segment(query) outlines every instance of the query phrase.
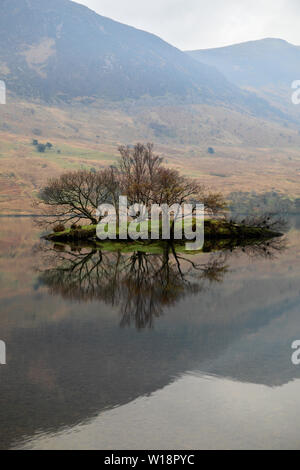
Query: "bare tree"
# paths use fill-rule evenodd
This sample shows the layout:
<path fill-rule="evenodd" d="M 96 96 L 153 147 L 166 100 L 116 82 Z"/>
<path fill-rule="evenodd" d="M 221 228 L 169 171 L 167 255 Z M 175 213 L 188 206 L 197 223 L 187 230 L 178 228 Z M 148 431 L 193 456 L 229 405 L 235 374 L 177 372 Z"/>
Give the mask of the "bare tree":
<path fill-rule="evenodd" d="M 103 170 L 102 169 L 103 185 L 106 189 L 107 193 L 107 202 L 111 203 L 115 207 L 118 218 L 119 208 L 119 197 L 121 194 L 120 177 L 120 173 L 116 167 L 113 166 L 107 169 Z"/>
<path fill-rule="evenodd" d="M 201 198 L 203 190 L 202 186 L 197 181 L 181 176 L 177 170 L 161 167 L 160 166 L 154 178 L 151 196 L 151 202 L 161 205 L 162 204 L 167 204 L 170 206 L 174 204 L 178 204 L 180 205 L 193 199 Z"/>
<path fill-rule="evenodd" d="M 177 171 L 163 166 L 163 159 L 154 153 L 152 144 L 149 143 L 145 145 L 138 144 L 132 148 L 123 146 L 119 148 L 121 158 L 118 166 L 95 172 L 84 170 L 69 172 L 50 180 L 45 187 L 41 190 L 37 204 L 42 210 L 42 215 L 48 215 L 47 223 L 66 223 L 71 222 L 76 223 L 83 219 L 87 220 L 92 224 L 98 224 L 97 210 L 100 204 L 110 203 L 114 205 L 118 215 L 119 195 L 126 195 L 130 204 L 141 204 L 150 209 L 151 204 L 168 205 L 199 202 L 204 203 L 208 212 L 215 214 L 226 208 L 223 197 L 217 193 L 211 193 L 202 185 L 194 179 L 183 176 Z"/>
<path fill-rule="evenodd" d="M 163 159 L 153 153 L 153 144 L 148 143 L 147 145 L 137 144 L 134 148 L 126 147 L 120 147 L 121 160 L 119 165 L 120 183 L 122 192 L 127 195 L 128 199 L 131 204 L 136 203 L 143 204 L 147 206 L 154 203 L 159 205 L 164 204 L 170 205 L 196 202 L 203 203 L 208 213 L 216 214 L 226 209 L 226 204 L 223 196 L 219 193 L 211 192 L 195 179 L 184 177 L 177 170 L 168 168 L 163 165 Z"/>
<path fill-rule="evenodd" d="M 150 201 L 153 187 L 153 183 L 157 172 L 161 165 L 163 160 L 153 152 L 153 144 L 144 145 L 139 143 L 132 148 L 123 146 L 119 147 L 119 151 L 121 155 L 121 159 L 119 165 L 120 181 L 122 193 L 127 196 L 128 200 L 131 204 L 138 203 L 148 206 Z"/>
<path fill-rule="evenodd" d="M 57 178 L 51 179 L 45 187 L 40 192 L 38 205 L 43 207 L 43 213 L 49 216 L 51 223 L 58 221 L 64 223 L 72 221 L 77 222 L 84 218 L 92 224 L 98 223 L 96 211 L 100 203 L 106 203 L 112 191 L 106 171 L 94 173 L 86 170 L 80 170 L 66 173 Z"/>

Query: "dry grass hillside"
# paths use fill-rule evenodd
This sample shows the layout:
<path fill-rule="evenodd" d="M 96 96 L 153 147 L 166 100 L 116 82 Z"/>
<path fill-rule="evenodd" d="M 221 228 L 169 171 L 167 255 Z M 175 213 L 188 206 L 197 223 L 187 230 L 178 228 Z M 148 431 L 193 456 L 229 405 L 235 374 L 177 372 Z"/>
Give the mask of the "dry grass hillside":
<path fill-rule="evenodd" d="M 204 105 L 175 105 L 160 104 L 149 106 L 128 101 L 124 104 L 106 105 L 100 102 L 90 104 L 78 102 L 71 105 L 49 106 L 35 102 L 20 101 L 9 97 L 7 105 L 0 106 L 0 214 L 25 214 L 34 212 L 31 202 L 46 179 L 68 169 L 85 168 L 99 168 L 115 163 L 118 157 L 118 145 L 152 141 L 156 144 L 156 151 L 162 155 L 170 166 L 177 168 L 187 175 L 199 178 L 206 184 L 227 194 L 234 190 L 265 192 L 272 190 L 280 191 L 292 197 L 300 195 L 299 183 L 300 169 L 300 133 L 296 127 L 255 118 L 244 112 L 240 113 L 229 108 Z M 51 142 L 54 148 L 40 154 L 32 144 L 33 138 L 42 143 Z M 213 148 L 214 153 L 207 152 L 209 147 Z"/>

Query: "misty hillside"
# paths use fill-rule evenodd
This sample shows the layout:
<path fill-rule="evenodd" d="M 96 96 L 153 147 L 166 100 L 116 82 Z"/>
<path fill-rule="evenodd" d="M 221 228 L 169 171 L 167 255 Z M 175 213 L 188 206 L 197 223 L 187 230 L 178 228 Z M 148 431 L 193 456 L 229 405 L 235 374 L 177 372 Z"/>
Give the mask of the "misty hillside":
<path fill-rule="evenodd" d="M 259 115 L 281 118 L 281 113 L 269 106 L 266 102 L 255 95 L 241 90 L 226 80 L 224 76 L 213 67 L 200 63 L 156 36 L 119 23 L 99 15 L 83 6 L 67 0 L 0 0 L 1 9 L 0 26 L 0 77 L 5 80 L 9 91 L 27 98 L 40 98 L 50 101 L 57 98 L 67 101 L 77 97 L 100 98 L 111 100 L 135 99 L 146 96 L 155 97 L 166 97 L 174 102 L 178 97 L 192 102 L 218 104 L 226 104 Z"/>
<path fill-rule="evenodd" d="M 225 75 L 227 79 L 239 86 L 249 86 L 257 88 L 261 88 L 270 86 L 277 87 L 291 87 L 291 83 L 295 80 L 300 79 L 300 47 L 291 44 L 281 39 L 266 39 L 262 40 L 243 43 L 231 46 L 213 49 L 193 51 L 187 52 L 191 57 L 203 63 L 216 67 Z"/>
<path fill-rule="evenodd" d="M 163 96 L 167 94 L 182 95 L 200 95 L 204 100 L 210 97 L 222 99 L 230 98 L 236 89 L 224 80 L 220 73 L 208 66 L 197 63 L 182 52 L 153 35 L 119 23 L 98 15 L 84 6 L 65 0 L 1 0 L 0 35 L 0 74 L 6 81 L 9 89 L 21 95 L 39 97 L 48 99 L 57 96 L 71 98 L 79 96 L 94 96 L 112 99 L 135 98 L 145 95 L 156 96 Z"/>

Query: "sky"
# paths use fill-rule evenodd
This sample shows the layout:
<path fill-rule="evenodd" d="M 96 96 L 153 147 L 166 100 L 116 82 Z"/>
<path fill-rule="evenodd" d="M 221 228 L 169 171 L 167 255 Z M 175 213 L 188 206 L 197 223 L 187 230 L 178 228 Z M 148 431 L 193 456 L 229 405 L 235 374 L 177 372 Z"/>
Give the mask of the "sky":
<path fill-rule="evenodd" d="M 296 45 L 300 45 L 300 29 L 299 25 L 300 13 L 300 0 L 294 0 L 144 0 L 76 0 L 77 2 L 85 5 L 102 15 L 132 26 L 154 33 L 173 45 L 183 50 L 197 49 L 218 47 L 241 42 L 260 39 L 268 37 L 284 39 Z"/>

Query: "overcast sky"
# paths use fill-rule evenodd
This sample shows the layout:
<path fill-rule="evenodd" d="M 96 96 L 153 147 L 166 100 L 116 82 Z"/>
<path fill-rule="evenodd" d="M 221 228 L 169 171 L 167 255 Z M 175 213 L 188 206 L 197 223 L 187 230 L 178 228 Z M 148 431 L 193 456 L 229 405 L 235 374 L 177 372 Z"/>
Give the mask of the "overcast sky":
<path fill-rule="evenodd" d="M 294 0 L 76 0 L 102 15 L 153 33 L 181 49 L 195 49 L 217 47 L 240 42 L 268 37 L 275 37 L 285 39 L 300 46 L 300 0 Z"/>

